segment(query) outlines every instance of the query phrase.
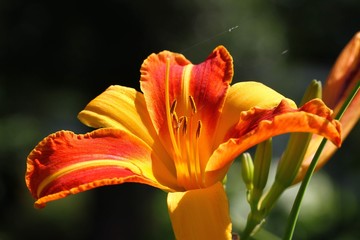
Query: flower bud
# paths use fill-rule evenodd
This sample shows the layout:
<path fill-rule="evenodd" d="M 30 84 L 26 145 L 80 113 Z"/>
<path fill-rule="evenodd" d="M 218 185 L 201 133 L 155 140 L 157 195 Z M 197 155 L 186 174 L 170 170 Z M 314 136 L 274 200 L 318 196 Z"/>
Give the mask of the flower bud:
<path fill-rule="evenodd" d="M 248 191 L 251 191 L 253 188 L 253 184 L 254 168 L 253 161 L 250 154 L 246 152 L 241 155 L 241 168 L 242 178 L 245 184 Z"/>
<path fill-rule="evenodd" d="M 304 94 L 300 104 L 301 106 L 305 104 L 307 102 L 315 98 L 322 98 L 322 86 L 320 81 L 314 80 L 309 84 L 309 85 Z"/>
<path fill-rule="evenodd" d="M 288 144 L 279 162 L 274 182 L 270 189 L 264 197 L 261 202 L 260 209 L 264 209 L 265 211 L 269 211 L 283 192 L 292 184 L 297 175 L 303 160 L 312 136 L 312 133 L 292 133 L 289 139 Z M 315 98 L 321 98 L 321 91 L 322 93 L 321 84 L 319 81 L 313 80 L 309 85 L 302 99 L 301 104 L 303 104 Z"/>
<path fill-rule="evenodd" d="M 261 190 L 265 188 L 268 178 L 271 163 L 272 155 L 272 139 L 269 139 L 259 144 L 258 144 L 255 155 L 254 164 L 254 188 Z"/>

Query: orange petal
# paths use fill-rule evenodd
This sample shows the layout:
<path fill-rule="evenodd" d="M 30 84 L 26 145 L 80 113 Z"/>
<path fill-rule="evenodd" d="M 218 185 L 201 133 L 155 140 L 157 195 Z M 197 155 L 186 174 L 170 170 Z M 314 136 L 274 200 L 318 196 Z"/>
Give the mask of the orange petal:
<path fill-rule="evenodd" d="M 232 227 L 229 215 L 229 209 L 227 197 L 222 184 L 218 182 L 212 186 L 207 188 L 187 191 L 185 192 L 179 192 L 169 193 L 167 201 L 168 203 L 168 208 L 172 224 L 176 239 L 183 240 L 181 239 L 192 240 L 227 239 L 231 240 L 231 229 Z"/>
<path fill-rule="evenodd" d="M 336 115 L 351 92 L 360 81 L 360 32 L 358 32 L 345 47 L 339 56 L 332 69 L 325 83 L 324 87 L 323 100 L 329 107 L 334 109 L 334 115 Z M 342 124 L 342 139 L 344 140 L 358 121 L 360 118 L 360 92 L 357 93 L 340 120 Z M 337 149 L 329 145 L 322 153 L 319 166 L 322 166 Z"/>
<path fill-rule="evenodd" d="M 220 145 L 211 157 L 206 168 L 208 172 L 207 180 L 209 184 L 224 176 L 224 169 L 227 169 L 235 157 L 249 148 L 271 137 L 282 134 L 292 132 L 308 132 L 321 135 L 329 139 L 338 147 L 341 143 L 341 134 L 340 123 L 331 118 L 332 111 L 326 107 L 321 100 L 316 99 L 307 103 L 299 109 L 293 109 L 285 99 L 276 108 L 270 109 L 266 109 L 254 108 L 241 114 L 240 120 L 233 130 L 228 136 L 228 141 Z"/>
<path fill-rule="evenodd" d="M 61 131 L 50 135 L 39 143 L 37 147 L 29 154 L 27 161 L 26 183 L 34 198 L 37 199 L 35 206 L 40 208 L 45 206 L 47 202 L 62 198 L 70 194 L 74 194 L 97 187 L 105 185 L 120 184 L 124 182 L 136 182 L 146 184 L 169 191 L 169 186 L 176 182 L 175 176 L 171 176 L 165 171 L 162 180 L 167 180 L 168 185 L 163 185 L 154 175 L 158 159 L 152 153 L 151 149 L 136 137 L 120 130 L 107 128 L 94 131 L 90 133 L 81 135 L 77 135 L 69 131 Z"/>
<path fill-rule="evenodd" d="M 141 68 L 141 88 L 144 94 L 149 113 L 156 129 L 166 146 L 170 141 L 167 119 L 169 114 L 166 109 L 166 89 L 165 85 L 167 77 L 166 76 L 167 71 L 166 66 L 168 60 L 169 62 L 169 98 L 168 100 L 171 105 L 175 99 L 177 103 L 176 112 L 178 117 L 192 115 L 189 111 L 191 103 L 189 97 L 193 98 L 197 111 L 196 118 L 202 122 L 200 141 L 205 146 L 210 146 L 207 142 L 209 140 L 208 136 L 212 134 L 219 118 L 229 84 L 232 78 L 233 72 L 232 58 L 228 52 L 224 47 L 218 46 L 205 61 L 197 65 L 192 64 L 183 55 L 165 51 L 156 55 L 152 54 L 145 60 Z M 211 152 L 207 149 L 203 149 L 202 153 L 209 156 Z M 207 159 L 205 156 L 200 159 Z"/>
<path fill-rule="evenodd" d="M 323 96 L 323 100 L 329 107 L 334 109 L 334 115 L 336 115 L 351 92 L 360 81 L 360 32 L 358 32 L 345 47 L 339 56 L 332 69 L 325 83 Z M 340 121 L 342 124 L 342 139 L 344 140 L 358 121 L 360 118 L 360 92 L 358 92 L 343 115 Z M 328 153 L 329 150 L 323 151 L 324 155 L 326 154 L 329 158 L 335 150 L 331 147 L 332 153 Z"/>
<path fill-rule="evenodd" d="M 331 108 L 336 108 L 346 97 L 360 79 L 360 32 L 358 32 L 351 40 L 346 46 L 341 53 L 335 63 L 325 83 L 323 93 L 323 99 L 326 104 Z"/>
<path fill-rule="evenodd" d="M 339 56 L 332 69 L 324 85 L 323 99 L 326 104 L 332 108 L 334 108 L 334 116 L 339 111 L 348 96 L 355 86 L 360 80 L 360 32 L 358 32 L 345 47 Z M 360 92 L 358 92 L 343 115 L 340 121 L 342 125 L 342 140 L 344 141 L 350 132 L 359 120 L 360 118 Z M 313 136 L 308 148 L 303 162 L 299 170 L 299 173 L 294 183 L 301 181 L 305 174 L 323 138 L 319 136 Z M 319 158 L 316 168 L 317 170 L 324 166 L 337 149 L 334 145 L 327 142 Z"/>
<path fill-rule="evenodd" d="M 340 120 L 342 126 L 342 130 L 341 134 L 343 142 L 352 129 L 360 119 L 360 92 L 358 92 L 352 101 Z M 302 180 L 305 175 L 308 168 L 323 138 L 317 135 L 314 135 L 311 140 L 298 174 L 294 182 L 296 183 Z M 336 152 L 338 148 L 329 142 L 327 142 L 320 156 L 315 170 L 322 168 L 330 159 L 332 155 Z"/>

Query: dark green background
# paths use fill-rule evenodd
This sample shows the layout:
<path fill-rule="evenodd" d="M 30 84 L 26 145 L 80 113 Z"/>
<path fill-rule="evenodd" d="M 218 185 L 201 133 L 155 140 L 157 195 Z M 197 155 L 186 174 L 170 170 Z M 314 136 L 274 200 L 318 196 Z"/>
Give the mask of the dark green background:
<path fill-rule="evenodd" d="M 268 1 L 252 0 L 138 1 L 50 1 L 0 0 L 0 240 L 25 239 L 174 239 L 166 208 L 166 193 L 147 186 L 132 184 L 100 188 L 52 203 L 42 210 L 34 210 L 33 201 L 24 184 L 24 175 L 27 155 L 42 138 L 57 130 L 66 129 L 81 133 L 90 131 L 76 119 L 77 113 L 92 99 L 112 84 L 129 86 L 139 89 L 139 70 L 142 62 L 151 52 L 158 52 L 165 49 L 182 53 L 195 63 L 201 62 L 217 45 L 224 44 L 234 57 L 235 71 L 234 81 L 255 80 L 263 82 L 290 98 L 299 101 L 307 85 L 312 79 L 325 80 L 328 73 L 339 52 L 360 28 L 360 1 L 356 0 L 278 0 Z M 360 197 L 359 126 L 357 126 L 342 148 L 319 174 L 320 184 L 314 181 L 315 191 L 309 193 L 310 208 L 315 215 L 301 214 L 294 239 L 360 239 L 359 201 Z M 268 230 L 282 236 L 288 212 L 285 196 L 265 226 Z M 241 202 L 245 197 L 244 190 L 235 184 L 229 183 L 231 203 Z M 244 220 L 237 218 L 238 208 L 232 203 L 234 230 L 238 231 Z M 283 142 L 280 138 L 275 150 L 275 159 L 282 152 Z M 235 163 L 231 181 L 241 181 Z"/>

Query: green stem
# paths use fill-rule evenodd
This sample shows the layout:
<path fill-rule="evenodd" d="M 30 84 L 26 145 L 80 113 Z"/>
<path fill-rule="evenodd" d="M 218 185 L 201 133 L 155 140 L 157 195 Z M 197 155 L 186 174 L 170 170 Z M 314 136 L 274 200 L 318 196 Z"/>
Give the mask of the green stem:
<path fill-rule="evenodd" d="M 241 235 L 241 240 L 245 240 L 249 239 L 251 235 L 257 231 L 260 227 L 264 220 L 264 218 L 263 214 L 256 210 L 254 210 L 249 213 L 245 228 Z"/>
<path fill-rule="evenodd" d="M 301 184 L 289 216 L 289 220 L 287 225 L 285 234 L 283 240 L 291 240 L 293 236 L 294 231 L 300 210 L 300 206 L 305 193 L 305 191 L 309 183 L 314 172 L 321 153 L 327 141 L 328 140 L 324 138 L 321 143 L 315 154 L 313 159 L 311 163 Z M 360 86 L 360 80 L 342 106 L 335 119 L 340 120 L 349 105 L 359 90 Z"/>

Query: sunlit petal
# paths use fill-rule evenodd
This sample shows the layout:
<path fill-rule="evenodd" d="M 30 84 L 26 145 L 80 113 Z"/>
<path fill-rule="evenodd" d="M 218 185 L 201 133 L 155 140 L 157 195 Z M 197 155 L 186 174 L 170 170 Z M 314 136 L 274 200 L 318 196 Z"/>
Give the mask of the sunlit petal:
<path fill-rule="evenodd" d="M 232 227 L 229 215 L 229 209 L 227 197 L 223 187 L 221 183 L 217 183 L 214 185 L 204 189 L 200 189 L 182 192 L 169 193 L 167 201 L 168 203 L 168 208 L 172 224 L 176 239 L 181 240 L 202 240 L 217 239 L 222 240 L 231 239 L 231 231 Z"/>
<path fill-rule="evenodd" d="M 214 148 L 224 141 L 224 138 L 227 133 L 239 120 L 241 112 L 246 111 L 253 107 L 257 107 L 262 108 L 269 109 L 277 106 L 285 97 L 274 90 L 270 88 L 259 82 L 248 81 L 246 82 L 240 82 L 233 85 L 229 88 L 222 113 L 220 119 L 218 127 L 215 133 L 215 137 Z M 291 100 L 287 99 L 288 103 L 295 108 L 296 104 Z"/>
<path fill-rule="evenodd" d="M 270 109 L 266 109 L 254 108 L 241 114 L 240 120 L 229 136 L 229 140 L 225 143 L 220 145 L 211 157 L 206 169 L 208 172 L 207 178 L 208 184 L 218 179 L 223 173 L 224 169 L 227 169 L 235 157 L 249 148 L 273 136 L 291 132 L 309 132 L 321 135 L 329 139 L 338 147 L 341 143 L 341 131 L 339 122 L 335 121 L 331 118 L 332 111 L 326 107 L 321 100 L 316 99 L 307 103 L 299 109 L 293 109 L 285 99 L 276 108 Z M 219 172 L 210 172 L 212 171 L 221 171 Z"/>
<path fill-rule="evenodd" d="M 198 65 L 194 65 L 182 55 L 166 51 L 160 53 L 156 55 L 152 54 L 145 60 L 141 68 L 141 88 L 144 94 L 151 118 L 165 145 L 169 144 L 170 140 L 168 126 L 167 122 L 169 114 L 166 109 L 165 103 L 177 101 L 176 110 L 177 116 L 182 116 L 189 117 L 195 111 L 194 105 L 198 113 L 194 118 L 195 128 L 197 127 L 197 121 L 201 121 L 202 125 L 201 132 L 200 141 L 203 147 L 201 154 L 204 156 L 199 159 L 206 159 L 210 154 L 210 148 L 207 147 L 212 140 L 208 136 L 212 134 L 217 124 L 228 88 L 232 78 L 233 72 L 232 58 L 228 52 L 224 47 L 220 46 L 214 50 L 206 60 Z M 166 68 L 167 60 L 170 65 L 168 71 Z M 169 99 L 166 99 L 166 92 L 169 91 Z M 165 84 L 169 80 L 169 86 L 167 90 Z M 189 98 L 193 98 L 193 106 Z M 167 70 L 169 75 L 168 80 L 166 75 Z"/>
<path fill-rule="evenodd" d="M 143 94 L 132 88 L 114 85 L 109 87 L 108 89 L 91 101 L 84 110 L 79 113 L 78 118 L 85 124 L 91 127 L 98 128 L 107 127 L 120 129 L 129 132 L 139 138 L 140 141 L 144 141 L 147 145 L 151 147 L 155 154 L 159 156 L 160 161 L 165 165 L 168 170 L 175 173 L 174 165 L 163 146 L 160 142 L 150 119 L 146 106 Z"/>
<path fill-rule="evenodd" d="M 94 99 L 86 106 L 84 110 L 79 113 L 78 117 L 85 125 L 96 128 L 108 127 L 112 128 L 116 128 L 131 132 L 133 134 L 143 140 L 149 145 L 151 145 L 155 138 L 156 134 L 149 116 L 146 106 L 143 94 L 132 88 L 114 85 L 109 87 L 109 88 Z"/>
<path fill-rule="evenodd" d="M 191 62 L 185 58 L 182 54 L 175 53 L 168 51 L 164 51 L 158 54 L 151 54 L 143 63 L 141 67 L 141 89 L 144 93 L 147 107 L 155 128 L 158 133 L 167 121 L 167 116 L 165 102 L 165 93 L 166 91 L 165 86 L 167 61 L 169 61 L 170 68 L 169 79 L 171 79 L 169 88 L 170 100 L 173 101 L 175 97 L 181 94 L 181 83 L 185 65 L 186 66 L 191 65 Z"/>
<path fill-rule="evenodd" d="M 123 131 L 115 129 L 100 129 L 84 135 L 77 135 L 68 131 L 61 131 L 53 134 L 44 139 L 28 156 L 27 164 L 26 183 L 33 196 L 37 199 L 35 205 L 38 207 L 44 207 L 47 202 L 80 192 L 104 185 L 119 184 L 125 182 L 136 182 L 150 185 L 159 188 L 167 190 L 176 182 L 175 177 L 170 174 L 162 165 L 157 165 L 157 156 L 154 156 L 150 148 L 137 138 Z M 154 176 L 154 171 L 163 172 L 160 180 Z M 166 186 L 160 182 L 165 181 Z"/>

